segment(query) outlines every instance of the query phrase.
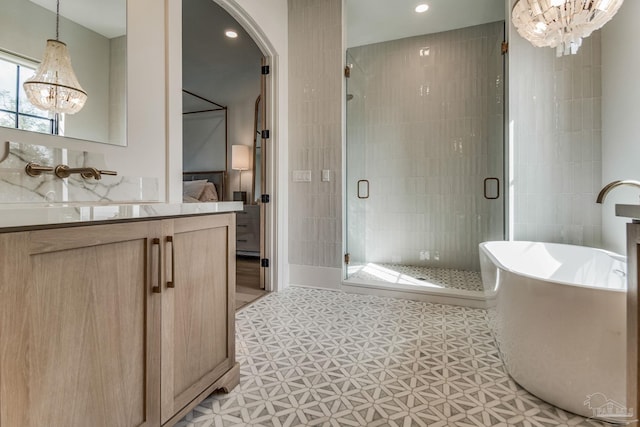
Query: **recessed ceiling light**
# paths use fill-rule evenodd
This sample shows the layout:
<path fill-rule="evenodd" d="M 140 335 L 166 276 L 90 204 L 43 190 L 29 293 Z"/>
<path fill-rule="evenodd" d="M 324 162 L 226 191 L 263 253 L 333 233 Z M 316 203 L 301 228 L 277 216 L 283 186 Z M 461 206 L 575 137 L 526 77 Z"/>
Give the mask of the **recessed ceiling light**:
<path fill-rule="evenodd" d="M 415 7 L 415 12 L 420 13 L 426 12 L 429 8 L 430 7 L 426 4 L 419 4 L 419 5 Z"/>
<path fill-rule="evenodd" d="M 238 37 L 238 33 L 236 31 L 232 30 L 228 30 L 226 31 L 225 32 L 225 36 L 229 38 L 236 38 Z"/>

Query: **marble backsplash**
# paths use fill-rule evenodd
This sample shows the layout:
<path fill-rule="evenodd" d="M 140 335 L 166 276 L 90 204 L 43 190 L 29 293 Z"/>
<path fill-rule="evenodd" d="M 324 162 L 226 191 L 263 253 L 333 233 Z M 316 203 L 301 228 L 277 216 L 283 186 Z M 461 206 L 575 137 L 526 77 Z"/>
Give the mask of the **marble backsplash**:
<path fill-rule="evenodd" d="M 34 177 L 28 175 L 25 170 L 26 165 L 31 162 L 44 166 L 54 167 L 61 164 L 67 165 L 72 168 L 91 167 L 101 170 L 109 169 L 102 154 L 82 151 L 13 142 L 6 142 L 6 156 L 0 159 L 0 204 L 23 203 L 74 203 L 78 202 L 105 203 L 155 202 L 159 200 L 158 178 L 102 175 L 100 180 L 83 178 L 78 174 L 62 179 L 50 172 Z"/>

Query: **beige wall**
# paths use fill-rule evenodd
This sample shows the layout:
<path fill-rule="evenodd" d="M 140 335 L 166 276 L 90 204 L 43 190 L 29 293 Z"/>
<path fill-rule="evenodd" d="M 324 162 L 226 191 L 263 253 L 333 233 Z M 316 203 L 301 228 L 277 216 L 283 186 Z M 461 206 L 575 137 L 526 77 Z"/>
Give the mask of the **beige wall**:
<path fill-rule="evenodd" d="M 292 271 L 301 271 L 297 266 L 337 269 L 338 277 L 342 262 L 342 88 L 343 81 L 342 68 L 344 63 L 342 45 L 342 0 L 289 0 L 289 109 L 289 229 L 289 262 L 294 266 Z M 293 171 L 310 170 L 312 182 L 292 182 Z M 292 282 L 302 284 L 312 278 L 292 273 Z M 330 182 L 320 182 L 322 169 L 330 170 Z"/>

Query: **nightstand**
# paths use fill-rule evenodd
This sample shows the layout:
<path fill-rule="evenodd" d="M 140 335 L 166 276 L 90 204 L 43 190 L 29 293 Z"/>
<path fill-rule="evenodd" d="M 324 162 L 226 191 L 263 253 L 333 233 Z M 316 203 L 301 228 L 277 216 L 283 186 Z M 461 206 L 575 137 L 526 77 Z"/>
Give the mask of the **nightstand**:
<path fill-rule="evenodd" d="M 256 256 L 260 255 L 260 205 L 244 205 L 244 211 L 238 211 L 236 217 L 236 252 L 241 255 Z"/>

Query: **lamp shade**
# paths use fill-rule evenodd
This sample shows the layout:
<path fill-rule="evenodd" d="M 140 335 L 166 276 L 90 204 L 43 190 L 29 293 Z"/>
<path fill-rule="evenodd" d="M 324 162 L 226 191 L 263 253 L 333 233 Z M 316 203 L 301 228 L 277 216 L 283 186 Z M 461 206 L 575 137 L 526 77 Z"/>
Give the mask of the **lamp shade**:
<path fill-rule="evenodd" d="M 245 145 L 232 145 L 232 169 L 241 171 L 245 170 L 249 170 L 249 157 L 250 147 Z"/>
<path fill-rule="evenodd" d="M 87 99 L 87 93 L 82 89 L 72 68 L 70 56 L 66 44 L 57 40 L 51 40 L 47 40 L 47 42 L 42 61 L 33 76 L 24 82 L 23 87 L 30 102 L 38 108 L 58 113 L 74 114 L 82 109 Z"/>

